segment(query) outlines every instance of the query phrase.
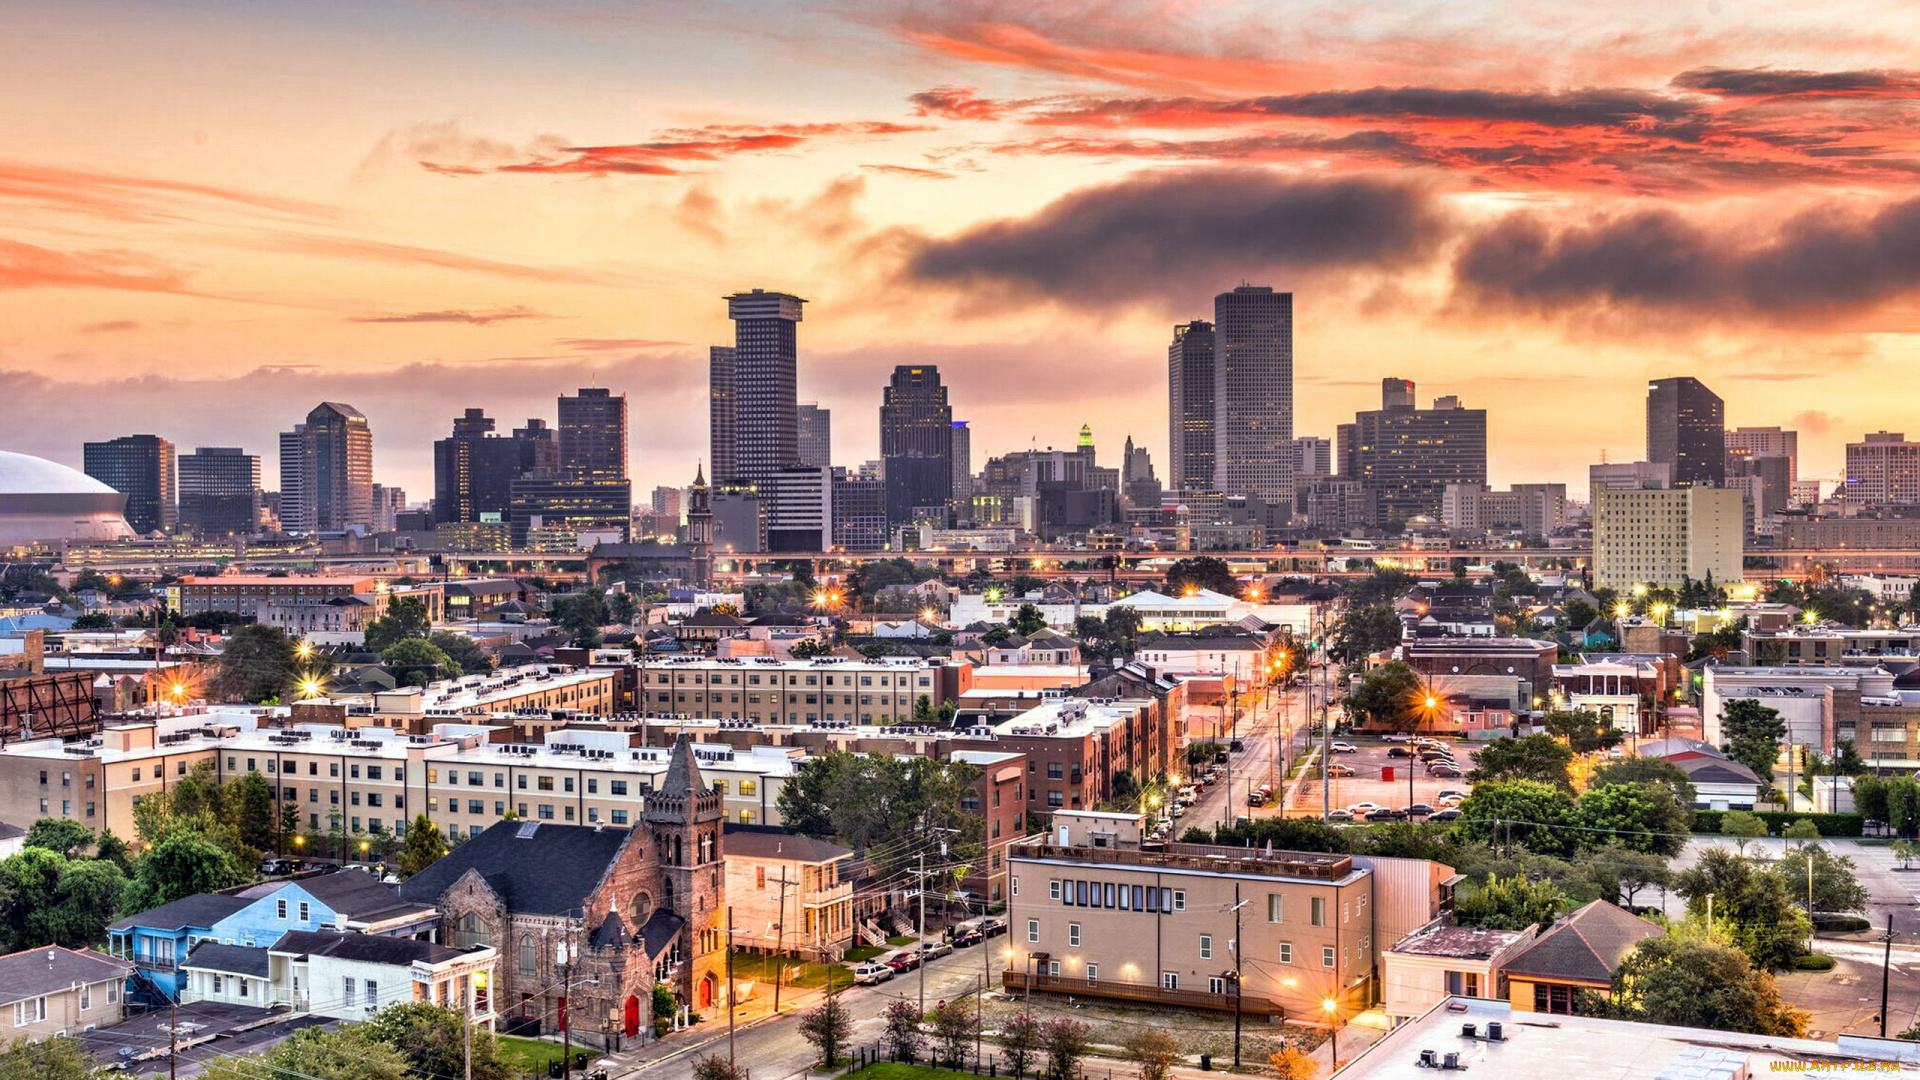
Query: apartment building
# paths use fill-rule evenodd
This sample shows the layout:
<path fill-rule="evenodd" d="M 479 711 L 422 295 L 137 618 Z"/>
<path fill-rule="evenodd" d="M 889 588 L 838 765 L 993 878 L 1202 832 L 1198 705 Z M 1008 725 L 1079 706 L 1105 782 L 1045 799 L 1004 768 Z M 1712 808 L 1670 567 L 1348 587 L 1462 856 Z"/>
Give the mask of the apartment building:
<path fill-rule="evenodd" d="M 648 663 L 641 681 L 643 710 L 691 717 L 794 724 L 903 724 L 913 719 L 917 702 L 924 697 L 935 707 L 963 692 L 967 666 L 914 658 L 890 657 L 867 661 L 830 657 L 801 660 L 748 657 L 744 658 L 676 658 Z"/>
<path fill-rule="evenodd" d="M 371 694 L 341 695 L 326 699 L 327 703 L 343 707 L 346 727 L 385 727 L 417 734 L 425 734 L 434 724 L 454 720 L 522 714 L 565 712 L 569 715 L 609 715 L 621 706 L 622 669 L 607 667 L 576 668 L 553 665 L 525 665 L 430 683 L 424 687 L 406 686 Z"/>
<path fill-rule="evenodd" d="M 318 604 L 376 591 L 376 578 L 358 575 L 296 576 L 277 577 L 261 575 L 198 576 L 194 575 L 168 586 L 169 605 L 185 617 L 212 611 L 228 611 L 251 616 L 264 604 L 291 605 Z"/>
<path fill-rule="evenodd" d="M 1010 957 L 1000 979 L 1010 994 L 1052 993 L 1233 1011 L 1237 973 L 1239 1004 L 1248 1015 L 1319 1015 L 1324 1001 L 1340 1000 L 1345 1008 L 1365 1007 L 1374 997 L 1379 951 L 1451 905 L 1452 869 L 1432 862 L 1182 844 L 1143 845 L 1140 815 L 1064 811 L 1055 814 L 1050 830 L 1010 846 Z"/>
<path fill-rule="evenodd" d="M 813 959 L 836 957 L 854 942 L 856 926 L 850 849 L 769 827 L 731 824 L 724 826 L 722 846 L 726 879 L 725 893 L 734 923 L 736 948 L 767 954 Z"/>
<path fill-rule="evenodd" d="M 1731 583 L 1744 579 L 1745 494 L 1739 489 L 1695 486 L 1663 490 L 1600 489 L 1593 492 L 1593 549 L 1594 585 L 1621 591 L 1640 584 L 1679 587 L 1685 579 Z"/>
<path fill-rule="evenodd" d="M 982 842 L 986 850 L 986 865 L 973 867 L 960 884 L 960 889 L 970 896 L 998 903 L 1006 900 L 1006 855 L 1008 846 L 1026 834 L 1028 767 L 1025 753 L 997 750 L 953 750 L 949 760 L 975 766 L 981 773 L 972 788 L 962 799 L 961 808 L 982 817 Z"/>
<path fill-rule="evenodd" d="M 1063 698 L 1051 700 L 997 725 L 973 727 L 953 742 L 954 749 L 1024 754 L 1027 763 L 1026 804 L 1029 813 L 1043 817 L 1059 810 L 1088 810 L 1113 797 L 1115 775 L 1125 772 L 1140 783 L 1160 774 L 1177 772 L 1185 763 L 1175 756 L 1177 727 L 1155 700 L 1148 698 Z"/>

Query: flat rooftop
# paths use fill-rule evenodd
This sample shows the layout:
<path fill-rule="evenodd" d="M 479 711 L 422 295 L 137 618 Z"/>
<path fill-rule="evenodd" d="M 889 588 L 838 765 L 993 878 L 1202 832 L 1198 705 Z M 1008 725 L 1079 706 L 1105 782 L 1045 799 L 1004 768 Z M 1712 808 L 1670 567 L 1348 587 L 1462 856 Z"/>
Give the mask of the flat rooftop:
<path fill-rule="evenodd" d="M 1807 1039 L 1790 1039 L 1570 1016 L 1514 1012 L 1505 1002 L 1452 998 L 1396 1029 L 1354 1058 L 1337 1075 L 1344 1080 L 1444 1080 L 1458 1071 L 1421 1066 L 1421 1051 L 1458 1055 L 1459 1067 L 1474 1074 L 1472 1080 L 1526 1080 L 1565 1075 L 1587 1080 L 1756 1080 L 1763 1075 L 1832 1077 L 1850 1063 L 1899 1062 L 1907 1069 L 1920 1068 L 1920 1044 L 1843 1035 L 1837 1044 Z M 1489 1021 L 1502 1023 L 1504 1039 L 1498 1042 L 1462 1036 L 1463 1025 L 1471 1023 L 1483 1034 Z"/>

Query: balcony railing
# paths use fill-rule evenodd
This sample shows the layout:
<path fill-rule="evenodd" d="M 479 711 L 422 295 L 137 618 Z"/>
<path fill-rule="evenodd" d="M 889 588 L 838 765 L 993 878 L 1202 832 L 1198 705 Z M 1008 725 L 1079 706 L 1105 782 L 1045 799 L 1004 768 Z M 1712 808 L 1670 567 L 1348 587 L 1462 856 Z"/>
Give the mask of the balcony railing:
<path fill-rule="evenodd" d="M 1006 969 L 1002 973 L 1003 988 L 1009 995 L 1018 996 L 1029 992 L 1072 995 L 1078 997 L 1180 1007 L 1185 1009 L 1224 1013 L 1233 1013 L 1236 997 L 1231 993 L 1216 993 L 1187 989 L 1168 989 L 1153 985 L 1104 979 L 1090 980 L 1083 977 L 1056 976 Z M 1286 1010 L 1280 1003 L 1264 997 L 1247 996 L 1239 1000 L 1243 1016 L 1285 1018 Z"/>
<path fill-rule="evenodd" d="M 1181 869 L 1223 874 L 1269 876 L 1337 881 L 1351 872 L 1352 862 L 1349 856 L 1294 852 L 1264 853 L 1256 849 L 1206 845 L 1169 845 L 1166 850 L 1152 850 L 1056 845 L 1037 837 L 1012 843 L 1007 850 L 1010 858 L 1056 859 L 1090 864 L 1136 866 L 1151 869 Z"/>

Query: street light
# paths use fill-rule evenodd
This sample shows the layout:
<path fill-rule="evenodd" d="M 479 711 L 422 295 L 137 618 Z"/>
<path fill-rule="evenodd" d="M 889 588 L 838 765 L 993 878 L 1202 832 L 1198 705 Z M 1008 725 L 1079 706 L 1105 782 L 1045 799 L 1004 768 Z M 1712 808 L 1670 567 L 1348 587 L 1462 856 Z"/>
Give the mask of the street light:
<path fill-rule="evenodd" d="M 1323 1001 L 1322 1007 L 1328 1013 L 1331 1045 L 1331 1051 L 1330 1072 L 1338 1069 L 1337 1033 L 1338 1029 L 1338 1003 L 1336 999 L 1328 998 Z"/>

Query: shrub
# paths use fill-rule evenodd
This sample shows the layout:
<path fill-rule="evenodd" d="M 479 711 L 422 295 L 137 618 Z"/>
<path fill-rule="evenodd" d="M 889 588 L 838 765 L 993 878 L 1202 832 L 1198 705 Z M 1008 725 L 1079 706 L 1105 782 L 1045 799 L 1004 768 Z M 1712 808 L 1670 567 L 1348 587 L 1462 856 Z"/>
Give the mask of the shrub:
<path fill-rule="evenodd" d="M 1832 956 L 1814 953 L 1801 956 L 1795 959 L 1793 966 L 1796 970 L 1809 971 L 1830 971 L 1835 965 L 1836 961 Z"/>
<path fill-rule="evenodd" d="M 1811 813 L 1776 811 L 1759 811 L 1754 815 L 1766 824 L 1771 835 L 1781 835 L 1797 821 L 1810 821 L 1823 837 L 1861 837 L 1865 830 L 1865 817 L 1857 813 Z M 1697 834 L 1720 835 L 1724 811 L 1700 810 L 1695 812 L 1693 830 Z"/>
<path fill-rule="evenodd" d="M 1866 930 L 1872 928 L 1869 920 L 1856 916 L 1825 913 L 1818 913 L 1813 916 L 1813 923 L 1816 930 L 1834 932 L 1852 932 Z"/>

